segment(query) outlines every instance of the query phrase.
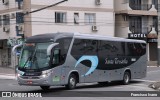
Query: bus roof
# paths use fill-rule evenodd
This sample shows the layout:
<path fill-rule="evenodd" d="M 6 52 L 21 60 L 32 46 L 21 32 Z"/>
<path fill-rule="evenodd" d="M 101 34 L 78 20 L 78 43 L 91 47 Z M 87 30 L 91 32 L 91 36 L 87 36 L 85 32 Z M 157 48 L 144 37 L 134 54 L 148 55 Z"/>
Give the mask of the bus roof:
<path fill-rule="evenodd" d="M 27 38 L 25 42 L 27 43 L 31 43 L 42 42 L 40 43 L 45 42 L 55 42 L 56 39 L 64 37 L 73 37 L 73 33 L 47 33 L 45 34 L 41 34 L 33 36 Z"/>
<path fill-rule="evenodd" d="M 74 33 L 74 37 L 76 38 L 89 39 L 102 40 L 116 41 L 129 42 L 134 42 L 147 43 L 143 40 L 130 39 L 115 37 L 111 37 L 103 35 L 87 34 Z"/>
<path fill-rule="evenodd" d="M 67 37 L 71 37 L 83 39 L 87 39 L 102 40 L 116 41 L 129 42 L 135 42 L 142 43 L 146 43 L 146 42 L 142 40 L 128 39 L 116 37 L 112 37 L 101 35 L 89 34 L 73 33 L 64 33 L 58 32 L 60 33 L 49 33 L 43 34 L 32 36 L 26 39 L 26 42 L 32 43 L 35 42 L 53 42 L 58 39 L 61 38 Z"/>

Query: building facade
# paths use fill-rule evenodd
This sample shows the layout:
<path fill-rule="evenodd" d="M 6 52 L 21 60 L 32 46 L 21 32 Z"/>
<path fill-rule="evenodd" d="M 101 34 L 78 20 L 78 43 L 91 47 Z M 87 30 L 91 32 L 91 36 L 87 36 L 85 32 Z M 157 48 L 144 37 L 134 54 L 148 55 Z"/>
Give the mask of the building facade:
<path fill-rule="evenodd" d="M 13 46 L 22 42 L 22 37 L 27 38 L 27 37 L 39 34 L 47 33 L 64 32 L 76 32 L 85 33 L 98 34 L 110 36 L 115 36 L 115 19 L 114 4 L 114 0 L 68 0 L 68 1 L 53 7 L 46 9 L 33 13 L 27 13 L 44 7 L 58 2 L 62 0 L 0 0 L 0 66 L 6 66 L 13 67 L 16 65 L 17 61 L 17 57 L 11 55 L 11 50 Z M 23 18 L 23 14 L 25 14 L 24 16 Z"/>
<path fill-rule="evenodd" d="M 158 1 L 160 0 L 115 0 L 114 4 L 116 16 L 115 17 L 115 36 L 120 37 L 134 39 L 138 39 L 145 40 L 147 43 L 147 49 L 148 57 L 148 61 L 157 61 L 158 59 L 157 53 L 158 53 L 157 47 L 158 41 L 157 43 L 158 33 L 158 13 L 157 15 L 158 7 Z"/>

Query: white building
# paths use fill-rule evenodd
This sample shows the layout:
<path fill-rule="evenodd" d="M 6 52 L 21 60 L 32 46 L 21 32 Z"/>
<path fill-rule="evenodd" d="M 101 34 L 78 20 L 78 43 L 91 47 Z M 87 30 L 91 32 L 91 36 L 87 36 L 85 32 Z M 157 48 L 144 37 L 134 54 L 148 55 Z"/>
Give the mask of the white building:
<path fill-rule="evenodd" d="M 25 38 L 31 36 L 39 34 L 47 33 L 64 32 L 76 32 L 85 33 L 100 34 L 110 36 L 114 36 L 115 25 L 114 0 L 68 0 L 68 1 L 53 7 L 37 12 L 26 15 L 25 14 L 24 22 L 19 24 L 16 24 L 16 12 L 22 12 L 24 13 L 36 10 L 44 7 L 58 2 L 62 0 L 0 0 L 0 66 L 8 66 L 13 67 L 15 66 L 17 61 L 16 57 L 12 56 L 11 55 L 11 49 L 13 45 L 17 44 L 18 43 L 17 39 L 22 37 L 18 36 L 17 35 L 17 31 L 15 30 L 18 30 L 19 34 L 24 34 Z M 8 44 L 12 43 L 12 46 L 6 45 Z M 17 29 L 15 28 L 17 25 Z"/>

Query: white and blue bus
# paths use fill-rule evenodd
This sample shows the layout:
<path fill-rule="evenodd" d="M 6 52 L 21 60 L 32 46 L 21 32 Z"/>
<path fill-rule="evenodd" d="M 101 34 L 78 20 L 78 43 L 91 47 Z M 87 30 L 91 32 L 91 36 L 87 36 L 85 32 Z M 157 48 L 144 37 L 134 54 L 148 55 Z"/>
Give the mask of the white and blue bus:
<path fill-rule="evenodd" d="M 134 40 L 121 38 L 111 37 L 96 35 L 73 33 L 53 33 L 49 34 L 44 34 L 40 35 L 32 36 L 26 39 L 26 40 L 22 45 L 18 45 L 13 48 L 13 52 L 17 49 L 15 48 L 22 46 L 21 54 L 20 54 L 18 67 L 17 70 L 17 76 L 18 84 L 23 85 L 36 86 L 40 86 L 43 90 L 49 89 L 50 86 L 55 86 L 59 85 L 64 86 L 64 85 L 69 89 L 74 89 L 77 83 L 89 83 L 94 82 L 103 83 L 113 81 L 122 81 L 123 84 L 128 84 L 131 79 L 137 79 L 144 78 L 146 75 L 147 64 L 146 49 L 146 42 L 141 40 Z"/>

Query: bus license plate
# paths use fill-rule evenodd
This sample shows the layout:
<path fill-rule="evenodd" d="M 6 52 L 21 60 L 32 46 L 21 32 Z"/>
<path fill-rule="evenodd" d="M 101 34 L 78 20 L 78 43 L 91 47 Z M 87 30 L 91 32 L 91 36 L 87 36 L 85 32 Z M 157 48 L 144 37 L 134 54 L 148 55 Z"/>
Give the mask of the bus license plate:
<path fill-rule="evenodd" d="M 32 84 L 34 82 L 30 81 L 27 81 L 27 84 Z"/>

